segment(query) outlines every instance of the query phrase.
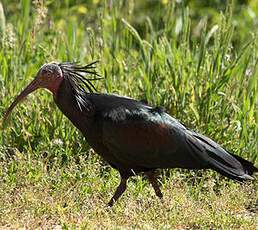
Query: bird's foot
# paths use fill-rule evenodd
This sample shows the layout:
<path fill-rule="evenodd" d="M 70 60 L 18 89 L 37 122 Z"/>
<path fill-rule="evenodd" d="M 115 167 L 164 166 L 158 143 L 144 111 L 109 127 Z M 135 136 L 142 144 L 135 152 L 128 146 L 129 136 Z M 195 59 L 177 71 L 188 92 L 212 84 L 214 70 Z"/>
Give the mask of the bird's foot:
<path fill-rule="evenodd" d="M 113 198 L 107 203 L 109 204 L 107 204 L 110 209 L 113 205 L 114 205 L 115 201 Z"/>

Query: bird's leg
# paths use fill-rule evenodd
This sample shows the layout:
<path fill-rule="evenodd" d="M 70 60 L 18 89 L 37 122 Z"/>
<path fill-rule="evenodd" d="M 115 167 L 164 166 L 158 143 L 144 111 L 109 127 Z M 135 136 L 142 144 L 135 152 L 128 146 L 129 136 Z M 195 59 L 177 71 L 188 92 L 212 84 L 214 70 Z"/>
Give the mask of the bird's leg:
<path fill-rule="evenodd" d="M 149 181 L 154 189 L 156 195 L 161 199 L 163 196 L 162 192 L 161 191 L 158 183 L 157 178 L 154 171 L 149 171 L 145 172 L 145 174 L 147 177 Z"/>
<path fill-rule="evenodd" d="M 115 192 L 115 193 L 111 199 L 108 204 L 109 207 L 112 207 L 114 204 L 124 192 L 126 189 L 127 182 L 128 176 L 125 176 L 121 175 L 121 179 L 120 183 Z"/>

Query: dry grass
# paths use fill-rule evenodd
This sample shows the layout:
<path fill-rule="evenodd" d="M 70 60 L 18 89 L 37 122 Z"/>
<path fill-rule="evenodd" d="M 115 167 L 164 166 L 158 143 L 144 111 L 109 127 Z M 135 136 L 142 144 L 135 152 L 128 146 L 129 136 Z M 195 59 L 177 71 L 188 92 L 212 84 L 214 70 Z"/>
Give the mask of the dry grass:
<path fill-rule="evenodd" d="M 29 168 L 25 158 L 21 157 L 15 159 L 1 165 L 1 175 L 2 180 L 0 184 L 0 225 L 4 228 L 16 228 L 25 227 L 29 229 L 42 228 L 52 228 L 113 229 L 231 229 L 256 229 L 257 213 L 249 211 L 248 207 L 255 204 L 257 197 L 256 187 L 257 183 L 242 185 L 227 181 L 216 174 L 206 173 L 194 173 L 190 176 L 176 170 L 164 174 L 160 177 L 164 198 L 161 202 L 155 195 L 152 188 L 147 181 L 138 176 L 130 180 L 126 192 L 113 208 L 108 208 L 106 204 L 111 196 L 118 182 L 118 174 L 113 170 L 103 174 L 100 167 L 100 162 L 93 156 L 87 161 L 81 160 L 79 164 L 74 162 L 63 168 L 54 167 L 47 170 L 42 161 L 32 161 Z"/>

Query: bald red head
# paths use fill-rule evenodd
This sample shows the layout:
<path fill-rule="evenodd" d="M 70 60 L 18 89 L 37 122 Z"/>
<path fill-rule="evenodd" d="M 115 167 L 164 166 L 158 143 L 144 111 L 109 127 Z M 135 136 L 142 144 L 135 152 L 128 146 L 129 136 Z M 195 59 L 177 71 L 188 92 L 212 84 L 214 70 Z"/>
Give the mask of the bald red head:
<path fill-rule="evenodd" d="M 45 64 L 41 67 L 36 76 L 34 80 L 19 94 L 10 106 L 6 111 L 4 115 L 4 121 L 5 121 L 10 113 L 17 104 L 24 99 L 28 95 L 34 91 L 39 88 L 45 88 L 52 92 L 54 97 L 56 96 L 58 90 L 60 85 L 64 78 L 63 73 L 61 69 L 58 65 L 57 63 L 48 63 L 50 64 Z"/>
<path fill-rule="evenodd" d="M 56 95 L 60 85 L 64 77 L 61 69 L 57 63 L 49 63 L 43 65 L 38 72 L 36 77 L 35 79 L 37 82 L 38 88 L 45 88 L 52 92 L 54 96 Z"/>

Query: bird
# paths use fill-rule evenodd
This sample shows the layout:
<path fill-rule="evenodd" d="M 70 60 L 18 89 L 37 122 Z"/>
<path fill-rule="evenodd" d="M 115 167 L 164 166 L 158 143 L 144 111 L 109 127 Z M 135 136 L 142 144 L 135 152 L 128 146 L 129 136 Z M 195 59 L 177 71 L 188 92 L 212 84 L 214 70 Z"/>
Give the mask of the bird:
<path fill-rule="evenodd" d="M 192 169 L 211 169 L 235 181 L 242 182 L 253 179 L 252 174 L 258 171 L 254 164 L 237 155 L 231 153 L 223 148 L 217 143 L 209 138 L 188 128 L 171 116 L 160 106 L 155 107 L 151 106 L 145 101 L 138 100 L 128 97 L 105 93 L 98 93 L 92 81 L 100 80 L 101 76 L 96 71 L 96 61 L 84 65 L 77 62 L 54 62 L 43 64 L 30 84 L 17 96 L 13 102 L 5 112 L 3 122 L 6 121 L 10 113 L 19 102 L 32 92 L 40 88 L 44 88 L 50 91 L 53 95 L 53 99 L 57 106 L 61 111 L 81 132 L 90 146 L 108 163 L 120 173 L 120 182 L 116 189 L 114 194 L 108 203 L 111 208 L 127 188 L 127 179 L 138 174 L 144 174 L 147 178 L 154 189 L 155 194 L 160 198 L 163 197 L 157 177 L 156 173 L 157 169 L 175 168 Z"/>

